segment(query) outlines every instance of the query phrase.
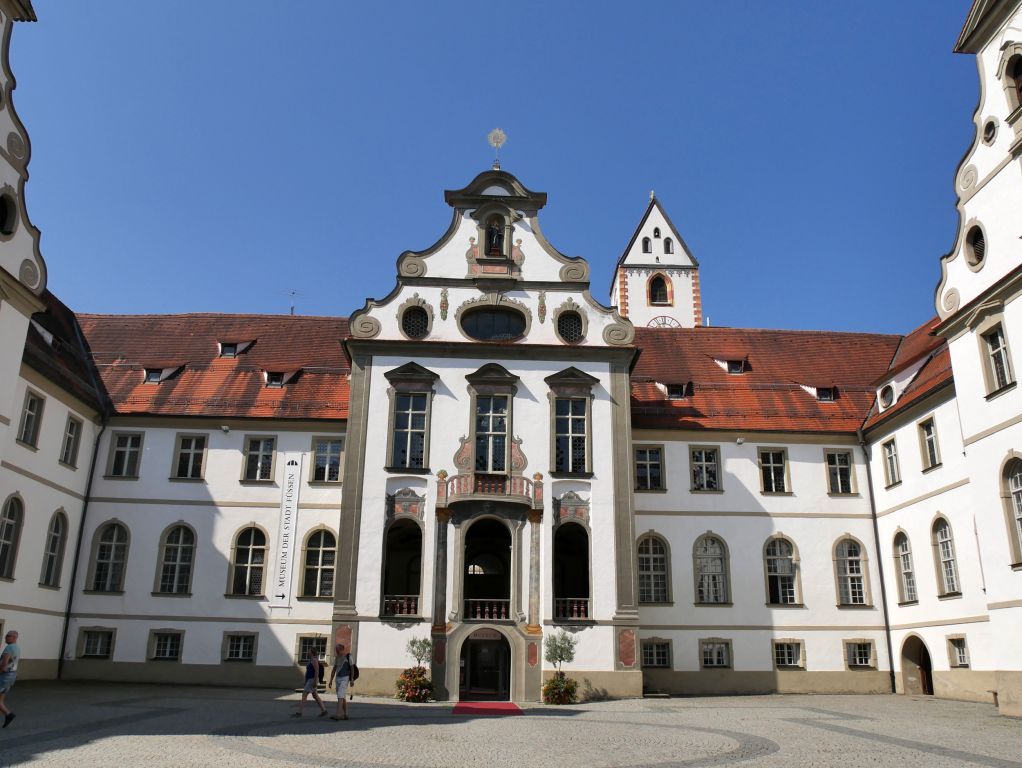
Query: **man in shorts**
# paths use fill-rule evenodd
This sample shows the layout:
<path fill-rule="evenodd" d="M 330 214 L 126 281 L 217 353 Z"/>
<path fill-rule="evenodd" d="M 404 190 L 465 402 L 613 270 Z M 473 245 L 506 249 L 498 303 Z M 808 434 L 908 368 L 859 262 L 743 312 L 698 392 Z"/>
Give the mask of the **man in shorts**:
<path fill-rule="evenodd" d="M 329 684 L 336 684 L 337 706 L 335 715 L 330 719 L 339 720 L 348 720 L 347 694 L 351 673 L 351 665 L 350 654 L 345 654 L 345 645 L 338 643 L 335 647 L 335 660 L 330 675 Z"/>
<path fill-rule="evenodd" d="M 0 714 L 3 714 L 4 718 L 2 727 L 5 728 L 12 722 L 16 715 L 6 705 L 5 699 L 7 694 L 13 687 L 15 682 L 20 654 L 20 647 L 17 642 L 19 635 L 17 631 L 12 630 L 7 632 L 5 637 L 6 645 L 0 655 Z"/>

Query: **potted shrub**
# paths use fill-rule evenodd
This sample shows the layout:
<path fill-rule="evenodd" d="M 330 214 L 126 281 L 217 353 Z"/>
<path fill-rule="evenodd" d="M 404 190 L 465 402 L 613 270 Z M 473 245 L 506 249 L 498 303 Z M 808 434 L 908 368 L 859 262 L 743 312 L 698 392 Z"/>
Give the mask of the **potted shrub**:
<path fill-rule="evenodd" d="M 410 702 L 426 702 L 432 700 L 434 692 L 429 670 L 424 663 L 430 658 L 432 651 L 432 641 L 428 638 L 413 638 L 408 641 L 406 651 L 416 662 L 415 666 L 405 669 L 399 677 L 396 683 L 397 692 L 395 697 L 400 700 Z"/>
<path fill-rule="evenodd" d="M 564 629 L 546 638 L 544 657 L 547 662 L 554 665 L 556 669 L 554 676 L 546 681 L 543 686 L 542 693 L 544 703 L 551 704 L 568 704 L 576 702 L 578 685 L 576 681 L 567 677 L 561 668 L 563 663 L 569 663 L 573 661 L 577 642 L 576 638 L 564 631 Z"/>

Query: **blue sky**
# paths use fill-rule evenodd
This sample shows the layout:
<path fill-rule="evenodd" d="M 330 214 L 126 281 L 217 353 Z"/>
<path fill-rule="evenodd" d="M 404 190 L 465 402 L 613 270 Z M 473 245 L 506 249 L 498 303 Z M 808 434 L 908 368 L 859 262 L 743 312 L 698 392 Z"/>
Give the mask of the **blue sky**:
<path fill-rule="evenodd" d="M 462 187 L 493 161 L 485 134 L 498 125 L 509 135 L 501 164 L 530 188 L 550 195 L 540 221 L 555 248 L 590 260 L 594 295 L 607 303 L 611 272 L 654 190 L 700 262 L 704 312 L 714 325 L 906 333 L 933 315 L 939 257 L 950 249 L 957 229 L 953 175 L 972 138 L 978 89 L 974 57 L 950 53 L 969 6 L 968 0 L 693 2 L 352 3 L 280 0 L 70 3 L 36 0 L 39 23 L 16 26 L 11 61 L 19 84 L 13 100 L 33 140 L 27 207 L 41 234 L 51 290 L 77 311 L 140 313 L 208 311 L 286 313 L 292 288 L 299 314 L 347 314 L 392 290 L 398 254 L 430 246 L 450 224 L 442 190 Z"/>

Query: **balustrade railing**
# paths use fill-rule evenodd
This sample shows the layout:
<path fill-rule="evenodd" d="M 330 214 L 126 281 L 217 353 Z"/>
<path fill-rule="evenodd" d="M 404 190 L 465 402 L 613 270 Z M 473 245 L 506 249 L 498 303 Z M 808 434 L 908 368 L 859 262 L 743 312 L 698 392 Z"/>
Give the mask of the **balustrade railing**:
<path fill-rule="evenodd" d="M 554 616 L 555 620 L 588 620 L 590 616 L 589 598 L 554 598 Z"/>
<path fill-rule="evenodd" d="M 390 616 L 418 615 L 418 609 L 419 595 L 385 595 L 383 603 L 383 615 Z"/>
<path fill-rule="evenodd" d="M 525 504 L 536 509 L 543 509 L 543 485 L 542 476 L 537 473 L 532 480 L 523 476 L 470 472 L 448 476 L 445 471 L 439 471 L 437 488 L 438 496 L 437 502 L 438 506 L 445 506 L 452 502 L 473 498 L 496 498 Z"/>
<path fill-rule="evenodd" d="M 510 599 L 465 599 L 465 620 L 482 620 L 503 621 L 511 619 L 510 604 Z"/>

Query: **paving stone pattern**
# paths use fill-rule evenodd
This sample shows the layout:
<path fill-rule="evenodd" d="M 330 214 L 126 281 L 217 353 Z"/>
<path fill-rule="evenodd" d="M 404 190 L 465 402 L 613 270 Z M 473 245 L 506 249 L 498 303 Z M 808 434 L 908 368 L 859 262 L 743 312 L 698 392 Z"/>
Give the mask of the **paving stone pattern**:
<path fill-rule="evenodd" d="M 347 723 L 317 717 L 311 701 L 302 720 L 291 718 L 298 696 L 269 690 L 99 684 L 67 684 L 26 681 L 18 684 L 9 699 L 19 717 L 0 734 L 0 766 L 156 766 L 325 766 L 336 767 L 405 766 L 438 768 L 540 766 L 600 768 L 615 766 L 726 766 L 896 766 L 930 768 L 973 765 L 1000 768 L 1022 768 L 1022 720 L 1002 717 L 989 705 L 897 696 L 765 696 L 607 701 L 566 707 L 526 706 L 522 716 L 470 717 L 451 715 L 451 704 L 409 705 L 387 700 L 356 697 Z"/>

